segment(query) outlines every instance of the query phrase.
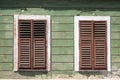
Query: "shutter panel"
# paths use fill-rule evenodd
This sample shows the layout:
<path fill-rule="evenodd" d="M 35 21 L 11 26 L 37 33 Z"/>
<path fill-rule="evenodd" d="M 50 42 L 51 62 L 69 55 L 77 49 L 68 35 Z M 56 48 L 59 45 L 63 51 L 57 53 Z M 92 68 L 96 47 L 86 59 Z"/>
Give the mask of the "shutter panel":
<path fill-rule="evenodd" d="M 92 58 L 91 60 L 92 56 L 92 21 L 79 21 L 80 36 L 80 40 L 79 38 L 80 42 L 80 69 L 82 70 L 86 69 L 84 70 L 88 69 L 92 69 Z"/>
<path fill-rule="evenodd" d="M 95 62 L 94 63 L 95 67 L 94 65 L 95 69 L 106 69 L 106 65 L 107 61 L 106 58 L 107 60 L 107 56 L 106 43 L 106 21 L 94 21 L 94 56 Z"/>
<path fill-rule="evenodd" d="M 39 21 L 33 21 L 33 36 L 34 46 L 33 44 L 34 48 L 34 57 L 33 61 L 34 59 L 33 64 L 33 68 L 35 68 L 39 69 L 37 68 L 41 69 L 45 69 L 46 67 L 46 21 L 45 20 L 41 20 Z"/>
<path fill-rule="evenodd" d="M 18 38 L 19 44 L 18 45 L 19 51 L 18 49 L 19 54 L 19 58 L 18 56 L 19 62 L 18 61 L 19 67 L 19 69 L 27 69 L 31 68 L 30 58 L 31 56 L 31 47 L 30 49 L 31 45 L 30 47 L 31 43 L 30 44 L 31 40 L 30 42 L 31 34 L 31 24 L 29 20 L 19 20 L 19 27 L 18 34 L 19 34 Z"/>
<path fill-rule="evenodd" d="M 19 63 L 19 69 L 46 69 L 46 21 L 44 20 L 19 20 L 19 31 L 18 29 L 19 36 L 18 40 L 19 42 L 19 46 L 18 44 L 19 50 L 19 60 L 18 65 Z"/>

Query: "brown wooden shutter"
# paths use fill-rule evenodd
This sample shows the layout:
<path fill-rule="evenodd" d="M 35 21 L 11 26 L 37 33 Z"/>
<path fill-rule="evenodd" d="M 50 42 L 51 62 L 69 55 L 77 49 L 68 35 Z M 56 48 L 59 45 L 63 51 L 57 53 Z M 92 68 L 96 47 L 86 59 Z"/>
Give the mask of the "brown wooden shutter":
<path fill-rule="evenodd" d="M 92 69 L 92 58 L 91 60 L 92 54 L 92 21 L 81 21 L 79 22 L 80 36 L 80 40 L 79 38 L 80 42 L 80 69 Z"/>
<path fill-rule="evenodd" d="M 33 21 L 33 28 L 34 26 L 33 31 L 33 35 L 34 49 L 34 62 L 33 66 L 34 68 L 38 68 L 45 69 L 46 67 L 46 21 L 42 20 L 44 21 Z"/>
<path fill-rule="evenodd" d="M 107 35 L 106 30 L 106 21 L 79 21 L 79 27 L 80 33 L 79 40 L 80 50 L 79 48 L 80 52 L 80 63 L 79 61 L 80 65 L 80 70 L 88 70 L 86 69 L 93 70 L 97 70 L 102 69 L 102 70 L 107 68 L 107 55 L 106 40 L 106 33 Z"/>
<path fill-rule="evenodd" d="M 18 46 L 19 50 L 18 48 L 19 55 L 18 56 L 19 60 L 18 65 L 19 63 L 19 69 L 29 69 L 27 70 L 36 69 L 46 69 L 46 21 L 44 20 L 19 20 L 19 25 L 18 36 L 19 34 L 18 39 L 19 43 Z"/>
<path fill-rule="evenodd" d="M 107 60 L 107 55 L 106 40 L 106 21 L 94 21 L 94 55 L 95 59 L 94 57 L 95 61 L 94 59 L 95 63 L 94 61 L 95 69 L 106 69 L 107 62 L 106 64 L 107 61 L 106 58 Z"/>
<path fill-rule="evenodd" d="M 19 44 L 18 45 L 19 51 L 18 49 L 19 53 L 19 62 L 18 62 L 20 70 L 21 69 L 27 69 L 31 68 L 31 64 L 30 60 L 31 54 L 31 22 L 28 20 L 19 20 L 19 28 L 18 33 L 19 31 L 18 35 L 19 34 L 18 38 Z"/>

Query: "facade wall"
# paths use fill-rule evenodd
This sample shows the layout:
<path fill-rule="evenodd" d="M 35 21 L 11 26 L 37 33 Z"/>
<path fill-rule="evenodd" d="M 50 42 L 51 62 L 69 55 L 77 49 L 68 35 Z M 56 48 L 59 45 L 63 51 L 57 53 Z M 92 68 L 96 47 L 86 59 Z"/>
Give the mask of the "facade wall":
<path fill-rule="evenodd" d="M 78 74 L 78 72 L 74 72 L 74 16 L 78 15 L 85 16 L 110 16 L 111 18 L 111 24 L 110 22 L 111 30 L 111 63 L 112 71 L 118 71 L 116 70 L 120 69 L 120 11 L 112 9 L 94 9 L 93 10 L 83 9 L 79 8 L 79 5 L 77 4 L 78 7 L 77 8 L 71 7 L 70 9 L 70 5 L 69 3 L 67 8 L 63 7 L 64 8 L 63 10 L 61 5 L 61 7 L 48 8 L 25 8 L 27 9 L 21 8 L 1 8 L 0 13 L 0 78 L 51 78 L 53 74 L 57 75 L 58 74 L 65 74 L 69 75 Z M 13 40 L 14 34 L 14 14 L 34 15 L 50 15 L 51 17 L 51 71 L 47 73 L 45 72 L 14 72 L 13 69 L 13 58 L 14 38 Z"/>

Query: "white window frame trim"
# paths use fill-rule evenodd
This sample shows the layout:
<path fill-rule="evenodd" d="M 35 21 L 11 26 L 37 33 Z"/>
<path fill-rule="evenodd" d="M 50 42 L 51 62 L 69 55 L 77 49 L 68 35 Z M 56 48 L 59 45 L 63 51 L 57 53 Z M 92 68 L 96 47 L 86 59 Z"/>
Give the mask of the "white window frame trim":
<path fill-rule="evenodd" d="M 101 21 L 107 21 L 107 71 L 111 71 L 111 61 L 110 46 L 110 16 L 74 16 L 74 71 L 80 71 L 79 68 L 79 55 L 80 57 L 79 52 L 80 52 L 79 47 L 79 20 L 85 20 L 83 21 L 87 20 L 86 21 L 90 20 Z"/>
<path fill-rule="evenodd" d="M 47 22 L 47 31 L 46 29 L 47 33 L 46 35 L 47 45 L 47 66 L 46 70 L 49 71 L 50 71 L 50 60 L 51 62 L 50 57 L 50 16 L 48 15 L 21 15 L 18 14 L 14 15 L 14 67 L 13 71 L 18 71 L 18 21 L 19 19 L 26 20 L 32 20 L 30 19 L 35 20 L 46 20 Z"/>

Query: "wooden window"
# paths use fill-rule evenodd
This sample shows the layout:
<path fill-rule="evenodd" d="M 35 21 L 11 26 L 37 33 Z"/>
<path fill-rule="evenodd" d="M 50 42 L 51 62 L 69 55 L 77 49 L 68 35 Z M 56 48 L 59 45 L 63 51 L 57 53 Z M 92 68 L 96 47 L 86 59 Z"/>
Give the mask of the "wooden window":
<path fill-rule="evenodd" d="M 50 21 L 49 16 L 35 16 L 31 15 L 33 16 L 29 16 L 21 15 L 23 16 L 16 15 L 15 18 L 15 27 L 14 44 L 14 71 L 26 71 L 30 70 L 34 71 L 38 70 L 42 71 L 40 70 L 45 70 L 49 71 L 50 69 Z"/>
<path fill-rule="evenodd" d="M 74 67 L 75 65 L 75 71 L 86 70 L 104 70 L 111 71 L 110 56 L 110 17 L 108 16 L 75 16 L 74 19 L 74 27 L 75 25 L 74 32 L 74 48 L 75 62 Z"/>
<path fill-rule="evenodd" d="M 19 31 L 18 39 L 19 43 L 18 47 L 19 49 L 18 48 L 19 52 L 19 69 L 46 69 L 46 21 L 44 20 L 19 20 L 19 27 L 18 31 Z"/>
<path fill-rule="evenodd" d="M 80 39 L 79 38 L 80 42 L 79 40 L 80 46 L 80 70 L 87 70 L 85 69 L 92 70 L 98 70 L 96 69 L 106 70 L 107 68 L 107 52 L 106 48 L 107 50 L 106 45 L 106 21 L 79 21 Z"/>

